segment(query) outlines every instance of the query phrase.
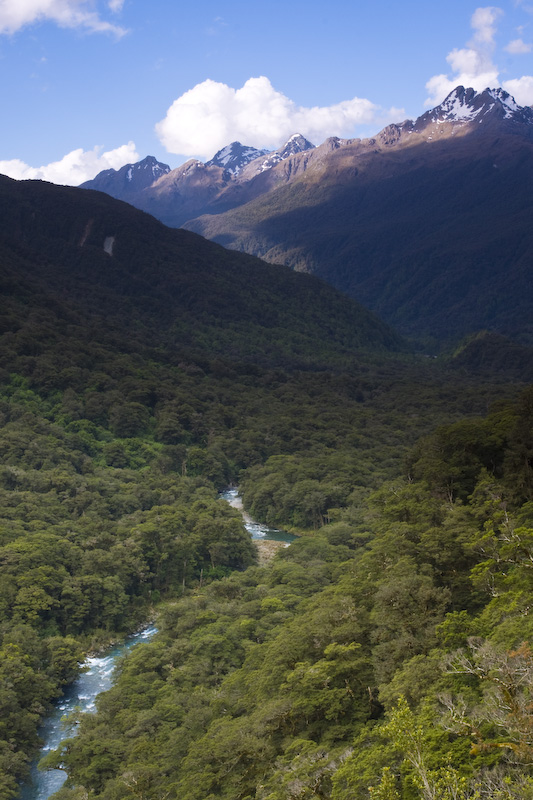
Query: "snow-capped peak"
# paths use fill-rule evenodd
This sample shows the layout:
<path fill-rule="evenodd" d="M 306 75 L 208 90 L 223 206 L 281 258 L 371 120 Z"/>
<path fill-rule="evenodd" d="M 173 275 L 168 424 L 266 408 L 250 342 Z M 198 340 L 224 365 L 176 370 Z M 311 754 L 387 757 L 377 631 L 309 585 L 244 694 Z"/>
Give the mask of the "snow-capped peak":
<path fill-rule="evenodd" d="M 119 170 L 111 169 L 100 172 L 93 180 L 82 183 L 80 188 L 89 188 L 104 191 L 120 199 L 130 199 L 132 196 L 150 186 L 163 176 L 171 171 L 169 165 L 159 162 L 154 156 L 147 156 L 141 161 L 124 165 Z"/>
<path fill-rule="evenodd" d="M 472 89 L 465 90 L 464 87 L 460 86 L 450 93 L 443 102 L 433 110 L 432 115 L 437 122 L 452 121 L 468 121 L 474 119 L 482 109 L 475 107 L 472 101 L 478 94 Z"/>
<path fill-rule="evenodd" d="M 219 150 L 211 160 L 206 162 L 206 166 L 216 166 L 224 168 L 230 175 L 235 176 L 249 163 L 254 160 L 267 154 L 269 150 L 259 150 L 255 148 L 243 145 L 236 141 Z"/>
<path fill-rule="evenodd" d="M 277 164 L 293 155 L 316 147 L 299 133 L 294 133 L 283 146 L 269 154 L 261 163 L 259 171 L 264 171 L 271 168 Z"/>
<path fill-rule="evenodd" d="M 465 88 L 459 85 L 446 98 L 442 103 L 419 118 L 416 123 L 416 129 L 421 130 L 421 123 L 427 124 L 432 123 L 442 124 L 448 122 L 464 124 L 476 121 L 480 124 L 495 119 L 505 119 L 523 123 L 533 123 L 533 111 L 529 108 L 521 108 L 509 93 L 500 88 L 486 89 L 482 92 L 478 92 L 471 88 Z"/>
<path fill-rule="evenodd" d="M 154 156 L 147 156 L 141 161 L 134 164 L 129 164 L 124 167 L 126 171 L 126 179 L 129 183 L 134 179 L 135 175 L 139 173 L 148 171 L 148 172 L 153 182 L 162 176 L 170 172 L 170 167 L 167 165 L 157 161 Z"/>
<path fill-rule="evenodd" d="M 486 89 L 487 93 L 497 101 L 499 102 L 507 109 L 506 114 L 506 118 L 509 118 L 513 116 L 514 112 L 521 112 L 521 108 L 510 94 L 501 88 L 497 88 L 495 89 Z"/>

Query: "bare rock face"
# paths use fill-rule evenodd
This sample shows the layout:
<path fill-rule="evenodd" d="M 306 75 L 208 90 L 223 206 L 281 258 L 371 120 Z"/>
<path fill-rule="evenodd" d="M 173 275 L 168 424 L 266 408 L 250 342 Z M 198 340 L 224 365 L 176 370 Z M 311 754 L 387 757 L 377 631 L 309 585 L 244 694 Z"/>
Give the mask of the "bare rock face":
<path fill-rule="evenodd" d="M 245 146 L 236 141 L 218 151 L 210 161 L 206 162 L 206 166 L 216 166 L 221 167 L 230 175 L 235 177 L 251 162 L 265 156 L 270 152 L 267 150 L 259 150 L 255 148 Z"/>
<path fill-rule="evenodd" d="M 83 183 L 80 188 L 87 188 L 102 191 L 114 197 L 136 205 L 135 199 L 143 190 L 152 185 L 162 176 L 170 173 L 170 167 L 166 164 L 159 162 L 152 156 L 148 156 L 141 161 L 134 164 L 128 164 L 117 170 L 111 169 L 100 172 L 93 180 Z"/>

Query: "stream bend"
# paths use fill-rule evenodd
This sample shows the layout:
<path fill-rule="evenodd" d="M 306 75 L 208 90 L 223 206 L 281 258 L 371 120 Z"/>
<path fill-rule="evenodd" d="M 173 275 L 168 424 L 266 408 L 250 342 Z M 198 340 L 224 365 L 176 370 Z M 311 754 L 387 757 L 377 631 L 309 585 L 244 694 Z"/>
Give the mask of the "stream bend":
<path fill-rule="evenodd" d="M 68 717 L 76 708 L 85 713 L 95 712 L 97 695 L 111 688 L 114 670 L 119 659 L 136 645 L 150 640 L 157 632 L 157 628 L 152 624 L 137 633 L 130 636 L 123 642 L 100 656 L 88 657 L 84 663 L 84 670 L 72 684 L 66 688 L 63 696 L 57 702 L 53 710 L 44 720 L 39 730 L 39 734 L 44 743 L 41 753 L 32 764 L 30 778 L 23 786 L 20 795 L 20 800 L 45 800 L 60 789 L 68 776 L 63 770 L 40 771 L 37 767 L 38 761 L 49 751 L 57 748 L 64 739 L 69 738 L 75 733 L 75 725 L 68 725 Z M 231 488 L 221 493 L 220 497 L 242 513 L 245 527 L 255 541 L 271 541 L 288 544 L 296 538 L 292 535 L 254 521 L 244 510 L 238 490 Z"/>

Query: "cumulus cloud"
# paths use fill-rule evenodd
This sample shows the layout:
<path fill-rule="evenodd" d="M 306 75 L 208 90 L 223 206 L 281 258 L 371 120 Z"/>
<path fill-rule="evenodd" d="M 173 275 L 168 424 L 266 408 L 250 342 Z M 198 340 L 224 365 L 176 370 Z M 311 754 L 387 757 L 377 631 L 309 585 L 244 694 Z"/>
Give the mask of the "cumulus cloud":
<path fill-rule="evenodd" d="M 524 106 L 533 105 L 533 76 L 523 76 L 520 78 L 507 80 L 502 83 L 503 88 L 513 96 L 518 104 Z"/>
<path fill-rule="evenodd" d="M 476 9 L 471 19 L 471 26 L 474 32 L 472 40 L 473 45 L 489 46 L 493 45 L 496 32 L 496 22 L 503 14 L 502 8 L 494 7 L 481 7 Z"/>
<path fill-rule="evenodd" d="M 104 20 L 97 11 L 93 9 L 94 3 L 90 0 L 0 0 L 0 34 L 12 34 L 25 26 L 46 21 L 51 21 L 64 28 L 80 28 L 90 32 L 110 33 L 120 37 L 126 33 L 125 29 Z M 110 0 L 109 6 L 112 11 L 120 10 L 123 0 Z"/>
<path fill-rule="evenodd" d="M 490 6 L 476 9 L 471 18 L 471 26 L 473 30 L 473 35 L 466 48 L 452 50 L 446 58 L 453 72 L 451 76 L 447 74 L 434 75 L 426 84 L 429 95 L 426 101 L 427 106 L 435 105 L 441 102 L 458 84 L 481 91 L 486 88 L 499 85 L 499 70 L 493 62 L 494 45 L 498 19 L 504 14 L 500 8 Z"/>
<path fill-rule="evenodd" d="M 128 163 L 139 161 L 139 155 L 136 151 L 134 144 L 131 140 L 128 144 L 100 154 L 102 148 L 96 147 L 89 151 L 84 151 L 80 148 L 72 151 L 66 155 L 59 161 L 38 168 L 32 167 L 18 159 L 0 161 L 0 173 L 19 180 L 32 179 L 39 179 L 62 185 L 72 185 L 76 186 L 95 177 L 100 171 L 111 168 L 118 169 Z"/>
<path fill-rule="evenodd" d="M 176 154 L 207 158 L 232 141 L 238 140 L 245 144 L 258 147 L 275 148 L 297 131 L 318 144 L 329 136 L 353 136 L 357 126 L 370 123 L 384 123 L 404 116 L 402 108 L 385 111 L 366 99 L 356 98 L 325 107 L 302 108 L 273 87 L 267 77 L 250 78 L 239 90 L 210 79 L 198 84 L 175 100 L 168 110 L 165 118 L 156 125 L 156 132 L 167 151 Z"/>
<path fill-rule="evenodd" d="M 503 49 L 512 54 L 523 54 L 528 53 L 532 50 L 533 46 L 532 44 L 524 42 L 521 38 L 513 40 Z"/>

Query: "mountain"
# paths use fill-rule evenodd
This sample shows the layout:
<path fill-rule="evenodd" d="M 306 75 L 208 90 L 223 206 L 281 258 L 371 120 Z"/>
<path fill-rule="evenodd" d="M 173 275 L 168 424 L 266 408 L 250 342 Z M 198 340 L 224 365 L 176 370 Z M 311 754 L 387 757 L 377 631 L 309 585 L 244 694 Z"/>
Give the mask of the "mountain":
<path fill-rule="evenodd" d="M 172 171 L 151 157 L 116 172 L 108 170 L 82 186 L 106 191 L 152 214 L 169 226 L 188 228 L 229 247 L 318 276 L 372 309 L 401 332 L 436 349 L 479 330 L 489 330 L 531 344 L 533 340 L 529 291 L 533 250 L 531 182 L 532 176 L 533 109 L 520 107 L 504 89 L 487 89 L 482 92 L 459 86 L 440 105 L 416 119 L 389 125 L 371 139 L 330 138 L 316 148 L 298 133 L 271 154 L 233 142 L 204 164 L 194 159 Z"/>
<path fill-rule="evenodd" d="M 134 205 L 137 197 L 145 189 L 150 186 L 162 176 L 170 173 L 170 166 L 157 161 L 153 156 L 148 156 L 141 161 L 133 164 L 127 164 L 118 170 L 110 169 L 102 171 L 92 180 L 85 183 L 85 187 L 105 192 L 118 199 L 124 200 Z"/>
<path fill-rule="evenodd" d="M 288 141 L 275 151 L 260 150 L 234 142 L 217 152 L 213 158 L 205 163 L 193 158 L 173 171 L 150 156 L 135 165 L 128 165 L 120 170 L 106 170 L 79 187 L 99 190 L 119 199 L 125 200 L 140 209 L 148 212 L 169 226 L 180 227 L 188 220 L 205 213 L 218 213 L 241 204 L 272 188 L 266 175 L 274 167 L 286 161 L 296 154 L 313 149 L 314 145 L 299 134 L 293 134 Z M 282 173 L 276 173 L 275 185 L 283 180 Z"/>
<path fill-rule="evenodd" d="M 4 295 L 17 299 L 17 305 L 32 286 L 31 303 L 40 309 L 55 307 L 57 296 L 108 324 L 119 315 L 132 340 L 141 335 L 145 345 L 176 339 L 176 347 L 197 349 L 210 356 L 231 352 L 234 357 L 259 363 L 327 363 L 348 357 L 361 349 L 404 350 L 400 337 L 371 313 L 315 277 L 298 275 L 289 269 L 270 265 L 245 254 L 231 252 L 188 231 L 167 228 L 154 218 L 104 194 L 31 181 L 20 182 L 0 178 L 0 233 Z M 9 310 L 5 304 L 1 330 L 11 330 Z M 28 283 L 21 295 L 18 289 L 20 282 Z"/>
<path fill-rule="evenodd" d="M 153 620 L 160 632 L 123 661 L 113 690 L 100 696 L 94 714 L 81 715 L 75 736 L 44 757 L 42 768 L 60 767 L 70 778 L 57 797 L 143 798 L 326 798 L 340 800 L 366 797 L 371 784 L 382 798 L 400 795 L 421 799 L 419 775 L 412 771 L 412 729 L 423 749 L 420 773 L 441 796 L 457 796 L 474 773 L 476 794 L 522 798 L 531 757 L 527 676 L 533 668 L 525 639 L 531 639 L 532 393 L 483 374 L 489 353 L 512 353 L 506 342 L 472 341 L 457 353 L 454 367 L 406 353 L 398 336 L 372 314 L 319 279 L 225 249 L 185 230 L 172 230 L 132 206 L 99 192 L 0 178 L 0 685 L 0 800 L 16 800 L 39 746 L 38 723 L 78 674 L 87 653 L 99 651 Z M 239 482 L 244 505 L 257 519 L 304 534 L 261 567 L 240 513 L 219 498 L 220 488 Z M 467 725 L 452 734 L 441 714 L 430 715 L 449 688 Z M 481 719 L 484 759 L 472 753 L 472 734 Z M 510 695 L 517 699 L 517 714 L 507 715 Z M 515 348 L 514 362 L 519 368 L 525 353 Z"/>
<path fill-rule="evenodd" d="M 210 161 L 206 162 L 206 166 L 216 166 L 221 167 L 233 176 L 238 175 L 247 164 L 268 154 L 269 150 L 259 150 L 255 148 L 243 146 L 240 142 L 234 142 L 218 151 Z"/>
<path fill-rule="evenodd" d="M 276 150 L 265 155 L 264 158 L 259 157 L 250 162 L 248 168 L 243 170 L 240 179 L 242 181 L 251 180 L 254 176 L 262 173 L 274 167 L 294 155 L 314 149 L 315 146 L 300 134 L 293 134 L 286 143 Z"/>
<path fill-rule="evenodd" d="M 437 107 L 416 120 L 390 125 L 372 139 L 330 139 L 311 151 L 297 154 L 271 169 L 261 191 L 251 192 L 261 175 L 250 181 L 244 203 L 217 215 L 213 213 L 187 222 L 186 227 L 229 247 L 250 252 L 272 262 L 317 275 L 369 307 L 406 335 L 425 339 L 435 347 L 483 328 L 532 343 L 531 289 L 533 256 L 533 194 L 533 110 L 519 107 L 509 94 L 500 89 L 481 92 L 458 87 Z"/>
<path fill-rule="evenodd" d="M 501 88 L 487 89 L 479 94 L 472 88 L 466 89 L 460 86 L 449 94 L 442 104 L 422 115 L 413 125 L 414 132 L 420 132 L 434 124 L 440 125 L 450 122 L 457 127 L 476 122 L 483 125 L 484 129 L 491 125 L 496 125 L 503 120 L 507 120 L 513 123 L 531 125 L 533 121 L 533 109 L 529 107 L 520 107 L 511 95 Z"/>

